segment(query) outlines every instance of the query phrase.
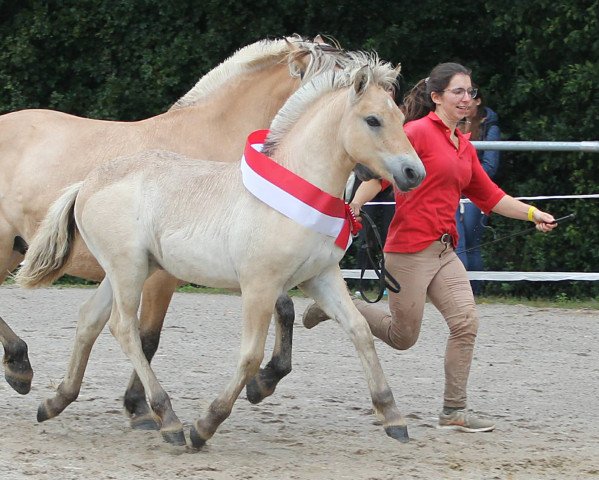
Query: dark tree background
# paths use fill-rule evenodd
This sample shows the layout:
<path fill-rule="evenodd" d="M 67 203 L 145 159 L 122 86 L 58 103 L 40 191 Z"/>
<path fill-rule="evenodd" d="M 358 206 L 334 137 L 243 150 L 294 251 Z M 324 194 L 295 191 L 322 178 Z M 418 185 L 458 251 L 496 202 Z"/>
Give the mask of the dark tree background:
<path fill-rule="evenodd" d="M 351 0 L 338 4 L 321 0 L 240 1 L 236 0 L 180 0 L 171 3 L 152 0 L 88 0 L 54 1 L 0 0 L 0 114 L 24 108 L 50 108 L 88 117 L 124 120 L 143 119 L 164 111 L 192 87 L 199 78 L 239 48 L 260 39 L 299 33 L 310 38 L 319 33 L 334 37 L 347 49 L 376 50 L 382 59 L 403 64 L 401 86 L 404 92 L 439 62 L 458 61 L 472 68 L 474 80 L 484 88 L 487 104 L 499 113 L 504 140 L 578 141 L 598 140 L 599 98 L 599 1 L 497 0 L 465 0 L 455 3 L 432 0 L 409 1 Z M 484 247 L 487 269 L 599 272 L 599 251 L 593 234 L 599 224 L 597 200 L 538 201 L 539 206 L 559 216 L 574 212 L 577 219 L 549 235 L 526 234 Z M 514 196 L 591 194 L 599 192 L 599 153 L 504 152 L 498 183 Z M 533 296 L 597 297 L 599 290 L 597 282 L 495 282 L 487 284 L 487 291 Z M 498 237 L 525 227 L 523 223 L 492 216 L 491 224 Z"/>

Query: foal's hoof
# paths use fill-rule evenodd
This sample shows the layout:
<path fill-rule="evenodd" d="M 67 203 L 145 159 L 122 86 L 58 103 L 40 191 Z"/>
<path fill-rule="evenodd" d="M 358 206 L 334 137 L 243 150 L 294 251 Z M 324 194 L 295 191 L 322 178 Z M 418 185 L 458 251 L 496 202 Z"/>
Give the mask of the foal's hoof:
<path fill-rule="evenodd" d="M 190 437 L 192 444 L 192 446 L 196 449 L 200 449 L 206 444 L 206 440 L 202 438 L 196 428 L 192 425 L 190 429 Z"/>
<path fill-rule="evenodd" d="M 183 430 L 176 431 L 161 431 L 162 436 L 165 441 L 170 444 L 178 446 L 182 446 L 186 445 L 186 442 Z"/>
<path fill-rule="evenodd" d="M 135 415 L 131 416 L 130 421 L 130 425 L 132 429 L 139 430 L 160 430 L 161 425 L 157 422 L 151 414 L 145 414 L 143 415 Z"/>
<path fill-rule="evenodd" d="M 402 443 L 409 443 L 409 437 L 408 433 L 407 426 L 403 425 L 404 426 L 390 426 L 385 428 L 385 432 L 386 432 L 388 436 L 397 440 Z"/>
<path fill-rule="evenodd" d="M 18 393 L 23 395 L 28 394 L 31 388 L 31 382 L 33 374 L 31 370 L 31 375 L 27 378 L 17 378 L 16 376 L 10 375 L 7 373 L 5 374 L 5 378 L 8 384 Z"/>

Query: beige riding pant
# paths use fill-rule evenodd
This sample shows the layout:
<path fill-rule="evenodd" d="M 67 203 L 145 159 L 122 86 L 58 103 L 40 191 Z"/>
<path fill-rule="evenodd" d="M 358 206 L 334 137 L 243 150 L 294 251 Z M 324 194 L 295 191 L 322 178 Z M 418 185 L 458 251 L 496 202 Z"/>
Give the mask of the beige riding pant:
<path fill-rule="evenodd" d="M 359 310 L 366 318 L 374 335 L 395 349 L 406 350 L 415 344 L 419 336 L 427 294 L 432 303 L 442 314 L 449 328 L 449 334 L 445 355 L 445 380 L 444 407 L 466 407 L 467 384 L 479 322 L 472 291 L 466 270 L 451 246 L 436 241 L 423 251 L 411 254 L 389 253 L 385 254 L 385 267 L 400 284 L 402 290 L 397 294 L 389 292 L 389 311 L 376 304 L 370 304 L 361 300 L 354 301 Z"/>

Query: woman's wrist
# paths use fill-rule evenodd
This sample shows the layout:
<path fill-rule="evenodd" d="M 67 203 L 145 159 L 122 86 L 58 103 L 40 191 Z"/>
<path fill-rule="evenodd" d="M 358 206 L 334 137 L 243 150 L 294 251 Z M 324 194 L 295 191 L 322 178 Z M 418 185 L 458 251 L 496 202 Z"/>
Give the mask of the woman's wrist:
<path fill-rule="evenodd" d="M 536 223 L 534 216 L 535 213 L 538 209 L 536 207 L 532 206 L 530 206 L 528 210 L 527 217 L 528 221 L 530 221 Z"/>

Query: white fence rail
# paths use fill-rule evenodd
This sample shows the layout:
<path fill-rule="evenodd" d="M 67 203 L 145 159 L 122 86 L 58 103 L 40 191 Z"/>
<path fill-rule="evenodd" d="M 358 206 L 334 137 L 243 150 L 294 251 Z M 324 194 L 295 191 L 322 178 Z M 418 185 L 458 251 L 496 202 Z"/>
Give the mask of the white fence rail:
<path fill-rule="evenodd" d="M 562 281 L 566 280 L 589 281 L 599 281 L 599 273 L 575 272 L 513 272 L 491 271 L 468 271 L 469 280 L 511 281 L 518 281 L 522 280 L 535 281 Z M 343 271 L 343 277 L 347 279 L 360 279 L 361 269 L 347 269 Z M 378 278 L 373 270 L 366 270 L 363 278 L 367 280 L 377 280 Z"/>
<path fill-rule="evenodd" d="M 521 141 L 473 141 L 472 144 L 479 150 L 517 151 L 562 151 L 585 152 L 599 152 L 599 141 L 569 142 Z"/>
<path fill-rule="evenodd" d="M 599 153 L 599 141 L 567 142 L 523 141 L 472 141 L 473 145 L 480 150 L 521 151 L 555 151 L 588 152 Z M 587 281 L 599 281 L 599 272 L 514 272 L 492 271 L 469 271 L 468 275 L 471 280 L 506 281 L 562 281 L 566 280 Z M 599 192 L 594 194 L 549 196 L 517 197 L 522 200 L 544 199 L 599 199 Z M 342 271 L 343 277 L 347 279 L 359 279 L 362 271 L 358 269 L 347 269 Z M 373 270 L 366 270 L 363 279 L 375 280 L 378 278 Z M 368 204 L 390 205 L 394 202 L 373 202 Z"/>

